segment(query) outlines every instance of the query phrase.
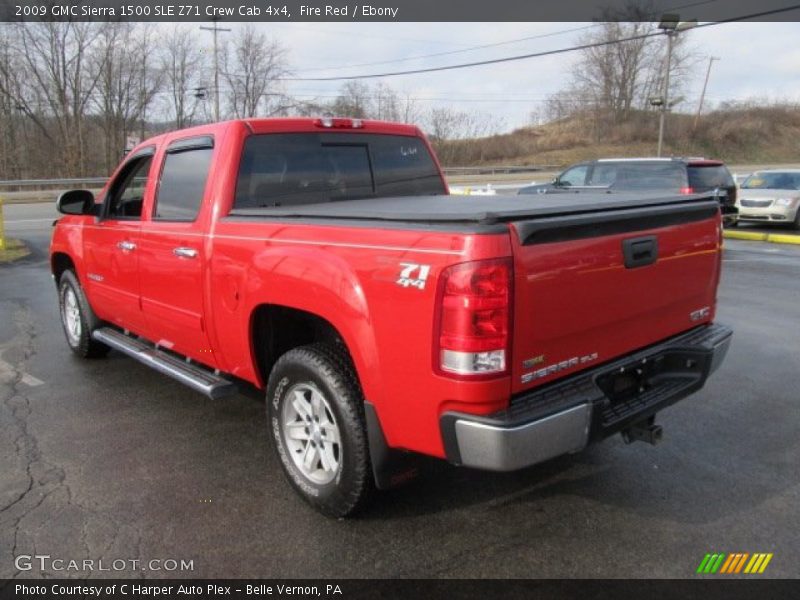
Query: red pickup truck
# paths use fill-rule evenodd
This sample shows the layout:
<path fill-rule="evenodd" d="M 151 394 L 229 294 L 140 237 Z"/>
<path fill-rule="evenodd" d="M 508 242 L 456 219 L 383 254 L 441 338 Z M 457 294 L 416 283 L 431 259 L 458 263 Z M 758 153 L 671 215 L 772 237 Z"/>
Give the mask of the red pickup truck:
<path fill-rule="evenodd" d="M 721 219 L 714 196 L 633 196 L 601 194 L 488 197 L 451 196 L 429 143 L 417 127 L 375 121 L 323 118 L 237 120 L 173 132 L 145 141 L 125 158 L 97 199 L 85 189 L 62 193 L 50 256 L 67 343 L 80 357 L 102 356 L 112 347 L 216 399 L 235 392 L 244 381 L 266 391 L 269 432 L 288 480 L 301 496 L 326 515 L 345 516 L 362 506 L 374 488 L 387 488 L 413 475 L 406 458 L 421 453 L 469 467 L 503 471 L 523 468 L 581 448 L 618 431 L 631 440 L 658 441 L 661 431 L 654 421 L 656 412 L 701 388 L 726 354 L 732 331 L 713 322 L 721 262 Z"/>

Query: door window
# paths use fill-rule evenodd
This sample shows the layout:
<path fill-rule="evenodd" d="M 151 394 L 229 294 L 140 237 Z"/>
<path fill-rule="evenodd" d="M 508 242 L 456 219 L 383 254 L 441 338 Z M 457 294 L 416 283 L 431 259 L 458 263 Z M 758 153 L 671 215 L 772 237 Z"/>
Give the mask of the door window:
<path fill-rule="evenodd" d="M 198 215 L 203 198 L 213 150 L 210 146 L 176 151 L 168 151 L 166 156 L 159 186 L 154 216 L 157 220 L 180 221 L 194 221 Z"/>
<path fill-rule="evenodd" d="M 567 170 L 560 176 L 558 181 L 559 185 L 568 186 L 584 186 L 588 169 L 588 165 L 581 165 Z"/>
<path fill-rule="evenodd" d="M 141 216 L 144 193 L 152 162 L 152 155 L 134 159 L 125 166 L 110 188 L 106 204 L 107 208 L 105 214 L 106 218 L 116 219 L 139 220 Z"/>

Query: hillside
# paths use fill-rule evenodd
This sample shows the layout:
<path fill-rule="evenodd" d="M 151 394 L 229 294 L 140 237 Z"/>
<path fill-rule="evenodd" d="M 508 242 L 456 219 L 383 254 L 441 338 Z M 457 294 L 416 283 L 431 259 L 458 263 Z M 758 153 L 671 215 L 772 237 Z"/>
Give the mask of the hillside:
<path fill-rule="evenodd" d="M 534 127 L 526 127 L 507 134 L 449 143 L 440 150 L 449 166 L 492 164 L 536 165 L 563 165 L 586 159 L 612 157 L 655 156 L 657 147 L 658 113 L 637 113 L 626 123 L 601 128 L 590 115 L 584 114 Z M 749 163 L 756 164 L 800 162 L 800 108 L 783 106 L 719 110 L 701 116 L 696 130 L 692 133 L 693 115 L 678 113 L 667 115 L 663 156 L 703 156 L 719 158 L 729 163 Z"/>

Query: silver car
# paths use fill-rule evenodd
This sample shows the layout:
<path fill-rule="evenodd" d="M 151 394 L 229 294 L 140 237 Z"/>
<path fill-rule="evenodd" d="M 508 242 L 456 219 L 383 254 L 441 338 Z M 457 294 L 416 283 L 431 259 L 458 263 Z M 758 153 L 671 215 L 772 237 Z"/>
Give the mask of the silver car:
<path fill-rule="evenodd" d="M 740 222 L 764 222 L 793 224 L 796 229 L 800 228 L 800 169 L 772 169 L 754 172 L 741 184 L 736 204 L 738 211 L 738 218 Z"/>

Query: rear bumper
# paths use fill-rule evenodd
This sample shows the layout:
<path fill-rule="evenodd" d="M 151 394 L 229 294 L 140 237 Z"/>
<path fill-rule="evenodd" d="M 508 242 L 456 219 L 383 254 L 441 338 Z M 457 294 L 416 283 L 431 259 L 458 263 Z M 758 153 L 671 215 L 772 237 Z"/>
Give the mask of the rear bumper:
<path fill-rule="evenodd" d="M 605 365 L 564 379 L 513 399 L 508 409 L 484 417 L 452 412 L 443 414 L 440 423 L 447 459 L 455 464 L 495 471 L 510 471 L 523 468 L 563 454 L 579 451 L 589 443 L 606 437 L 645 419 L 700 389 L 708 378 L 722 363 L 732 338 L 732 330 L 722 325 L 713 324 L 700 327 Z"/>

